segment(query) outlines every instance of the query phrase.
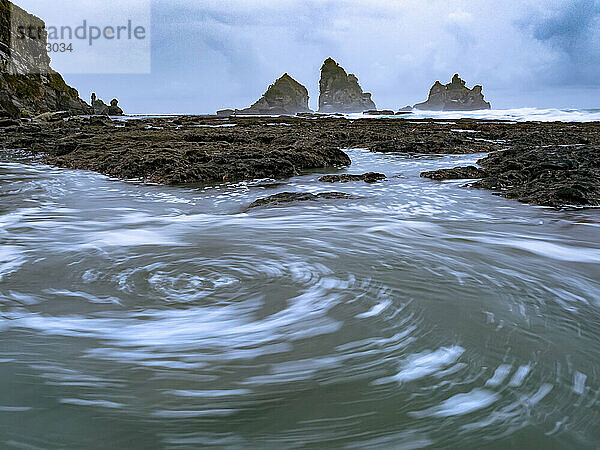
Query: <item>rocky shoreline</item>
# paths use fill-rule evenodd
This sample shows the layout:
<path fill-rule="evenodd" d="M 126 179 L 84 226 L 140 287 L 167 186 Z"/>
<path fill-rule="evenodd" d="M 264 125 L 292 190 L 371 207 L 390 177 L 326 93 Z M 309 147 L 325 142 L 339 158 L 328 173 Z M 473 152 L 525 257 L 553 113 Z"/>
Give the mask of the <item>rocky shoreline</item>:
<path fill-rule="evenodd" d="M 325 116 L 318 119 L 295 117 L 219 117 L 189 116 L 118 120 L 97 116 L 85 117 L 78 116 L 57 120 L 8 120 L 1 123 L 0 148 L 19 149 L 42 155 L 44 162 L 63 168 L 90 170 L 114 177 L 166 184 L 208 183 L 266 178 L 287 178 L 310 170 L 329 171 L 335 175 L 336 170 L 351 165 L 344 148 L 364 148 L 374 152 L 389 152 L 419 155 L 490 153 L 478 163 L 483 167 L 448 169 L 422 175 L 435 180 L 481 178 L 473 186 L 497 191 L 503 196 L 534 204 L 558 207 L 569 205 L 600 205 L 600 123 L 517 123 L 463 119 L 454 121 L 393 119 L 381 118 L 351 120 L 341 117 Z M 328 182 L 365 180 L 364 175 L 323 178 Z"/>
<path fill-rule="evenodd" d="M 468 186 L 496 191 L 504 197 L 535 205 L 555 207 L 576 206 L 600 206 L 600 144 L 573 144 L 533 147 L 519 146 L 500 152 L 495 152 L 478 161 L 479 167 L 472 166 L 443 169 L 431 172 L 424 172 L 420 176 L 436 180 L 461 179 L 480 179 Z"/>

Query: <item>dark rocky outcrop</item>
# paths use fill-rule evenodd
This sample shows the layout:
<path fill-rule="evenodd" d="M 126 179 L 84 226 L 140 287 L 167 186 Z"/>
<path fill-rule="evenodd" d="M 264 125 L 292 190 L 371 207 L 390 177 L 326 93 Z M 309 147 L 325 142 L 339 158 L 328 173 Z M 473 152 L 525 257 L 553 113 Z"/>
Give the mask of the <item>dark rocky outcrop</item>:
<path fill-rule="evenodd" d="M 236 111 L 239 114 L 268 115 L 272 114 L 281 115 L 294 115 L 297 113 L 312 112 L 308 106 L 309 98 L 309 94 L 307 89 L 286 73 L 270 86 L 262 97 L 250 107 L 245 109 Z"/>
<path fill-rule="evenodd" d="M 347 113 L 369 111 L 378 109 L 371 98 L 371 93 L 364 93 L 358 82 L 357 76 L 348 73 L 337 63 L 332 58 L 328 58 L 324 63 L 321 69 L 319 105 L 319 112 L 329 113 L 338 112 Z"/>
<path fill-rule="evenodd" d="M 0 148 L 20 149 L 44 154 L 44 161 L 57 166 L 74 169 L 91 170 L 122 179 L 139 179 L 162 184 L 206 183 L 270 178 L 279 179 L 301 174 L 308 170 L 339 168 L 350 165 L 351 161 L 334 140 L 326 141 L 312 134 L 308 128 L 294 129 L 287 127 L 271 126 L 272 118 L 236 118 L 239 122 L 230 127 L 222 128 L 213 126 L 223 124 L 223 119 L 207 119 L 188 116 L 180 117 L 177 124 L 170 118 L 113 121 L 107 116 L 72 117 L 67 120 L 22 123 L 17 131 L 4 127 L 0 133 Z M 292 118 L 280 118 L 282 122 Z"/>
<path fill-rule="evenodd" d="M 486 173 L 484 170 L 475 166 L 462 166 L 460 167 L 441 169 L 434 171 L 430 171 L 421 173 L 420 177 L 428 178 L 439 181 L 445 180 L 468 179 L 474 179 L 483 178 Z"/>
<path fill-rule="evenodd" d="M 467 88 L 464 81 L 456 73 L 451 81 L 448 85 L 443 85 L 437 80 L 430 91 L 428 101 L 414 105 L 414 109 L 438 111 L 465 111 L 487 109 L 491 109 L 491 104 L 485 101 L 482 92 L 482 88 L 479 84 L 471 89 Z"/>
<path fill-rule="evenodd" d="M 235 110 L 233 109 L 221 109 L 223 110 L 218 110 L 216 114 L 218 118 L 219 117 L 224 118 L 229 117 L 235 114 Z"/>
<path fill-rule="evenodd" d="M 585 145 L 571 145 L 573 146 L 531 147 L 516 146 L 501 152 L 495 152 L 477 162 L 483 167 L 467 166 L 422 173 L 421 176 L 436 180 L 480 178 L 468 186 L 494 190 L 504 197 L 531 204 L 551 207 L 578 206 L 600 206 L 600 145 L 589 146 Z"/>
<path fill-rule="evenodd" d="M 49 57 L 46 50 L 47 36 L 44 21 L 30 14 L 7 0 L 0 0 L 0 116 L 11 117 L 31 117 L 47 112 L 66 111 L 72 114 L 91 114 L 92 108 L 80 99 L 77 91 L 67 85 L 61 75 L 51 69 Z M 37 39 L 31 39 L 26 33 L 22 39 L 18 38 L 18 26 L 31 26 Z"/>
<path fill-rule="evenodd" d="M 337 182 L 346 183 L 346 182 L 363 181 L 367 183 L 374 183 L 386 179 L 385 175 L 381 173 L 369 172 L 361 175 L 355 174 L 351 174 L 329 175 L 319 178 L 319 182 L 333 183 Z"/>
<path fill-rule="evenodd" d="M 249 209 L 257 207 L 268 206 L 273 206 L 301 201 L 316 201 L 322 199 L 350 199 L 357 198 L 350 194 L 337 192 L 331 192 L 315 194 L 309 193 L 285 192 L 277 194 L 265 198 L 259 199 L 249 205 Z"/>
<path fill-rule="evenodd" d="M 471 186 L 499 191 L 502 196 L 531 204 L 554 207 L 560 207 L 572 205 L 581 205 L 600 206 L 600 145 L 538 147 L 532 148 L 517 147 L 501 152 L 496 152 L 477 162 L 484 168 L 485 176 Z"/>
<path fill-rule="evenodd" d="M 367 110 L 369 111 L 364 111 L 364 114 L 367 115 L 395 115 L 395 112 L 392 110 Z"/>
<path fill-rule="evenodd" d="M 274 126 L 272 118 L 233 116 L 227 119 L 202 116 L 182 116 L 176 119 L 164 117 L 113 122 L 108 116 L 71 117 L 64 121 L 59 113 L 55 121 L 53 117 L 33 122 L 6 120 L 0 123 L 0 148 L 23 150 L 36 153 L 47 163 L 66 168 L 91 170 L 119 178 L 139 178 L 158 183 L 173 184 L 196 182 L 206 183 L 261 178 L 287 178 L 316 168 L 321 174 L 324 168 L 348 166 L 351 160 L 340 148 L 366 148 L 385 151 L 400 151 L 415 155 L 428 154 L 488 153 L 505 150 L 478 162 L 485 174 L 477 186 L 497 189 L 504 195 L 540 204 L 566 204 L 576 204 L 575 197 L 583 204 L 594 204 L 600 182 L 598 175 L 600 151 L 600 122 L 580 123 L 517 123 L 463 119 L 449 123 L 445 120 L 373 118 L 353 120 L 328 116 L 318 118 L 280 117 L 276 122 L 287 126 Z M 451 176 L 476 178 L 479 173 L 464 173 L 463 167 Z M 456 133 L 457 129 L 478 133 Z M 224 129 L 214 125 L 230 125 Z"/>
<path fill-rule="evenodd" d="M 91 102 L 93 109 L 95 115 L 121 116 L 125 113 L 123 111 L 118 105 L 118 100 L 116 99 L 111 100 L 110 105 L 106 105 L 101 99 L 98 99 L 95 93 L 92 93 L 91 98 Z"/>

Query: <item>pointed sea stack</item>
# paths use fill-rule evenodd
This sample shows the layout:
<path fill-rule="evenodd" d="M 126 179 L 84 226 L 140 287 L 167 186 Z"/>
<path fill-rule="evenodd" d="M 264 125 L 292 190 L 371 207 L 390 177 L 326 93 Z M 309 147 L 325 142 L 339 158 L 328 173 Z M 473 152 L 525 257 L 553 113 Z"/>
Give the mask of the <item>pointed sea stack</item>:
<path fill-rule="evenodd" d="M 47 34 L 44 21 L 6 0 L 0 0 L 0 117 L 5 116 L 16 118 L 24 116 L 34 116 L 45 113 L 63 111 L 69 114 L 92 114 L 92 108 L 80 99 L 77 91 L 66 84 L 62 76 L 50 68 L 50 58 L 46 50 Z M 36 32 L 34 40 L 29 32 L 23 38 L 14 39 L 15 36 L 19 36 L 19 26 Z"/>
<path fill-rule="evenodd" d="M 324 63 L 321 69 L 319 106 L 319 112 L 329 113 L 338 112 L 348 113 L 355 112 L 363 112 L 369 110 L 376 110 L 376 104 L 372 101 L 370 93 L 364 93 L 358 82 L 357 76 L 348 73 L 336 62 L 332 58 L 328 58 Z"/>
<path fill-rule="evenodd" d="M 295 115 L 296 113 L 311 112 L 308 106 L 309 98 L 308 90 L 286 73 L 283 76 L 276 80 L 274 84 L 270 85 L 264 95 L 250 107 L 236 112 L 240 114 L 247 114 L 266 115 L 270 114 L 285 115 Z"/>
<path fill-rule="evenodd" d="M 491 109 L 491 104 L 485 101 L 482 92 L 482 86 L 477 85 L 470 89 L 466 87 L 465 81 L 460 78 L 458 74 L 455 74 L 450 84 L 443 85 L 437 80 L 430 91 L 428 101 L 417 104 L 413 108 L 422 110 L 443 111 L 466 111 L 486 109 Z"/>
<path fill-rule="evenodd" d="M 106 105 L 101 99 L 98 99 L 95 93 L 92 93 L 91 100 L 91 104 L 95 115 L 121 116 L 125 113 L 123 111 L 118 105 L 118 99 L 113 99 L 110 103 L 110 105 Z"/>

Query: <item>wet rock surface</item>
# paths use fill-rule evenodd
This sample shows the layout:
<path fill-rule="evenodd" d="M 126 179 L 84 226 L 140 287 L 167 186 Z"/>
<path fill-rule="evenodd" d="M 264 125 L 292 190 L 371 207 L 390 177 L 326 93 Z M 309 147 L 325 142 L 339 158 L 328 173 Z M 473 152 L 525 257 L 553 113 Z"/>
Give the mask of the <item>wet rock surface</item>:
<path fill-rule="evenodd" d="M 369 111 L 364 111 L 364 114 L 367 115 L 395 115 L 395 112 L 392 110 L 367 110 Z"/>
<path fill-rule="evenodd" d="M 250 107 L 245 109 L 236 111 L 237 114 L 261 115 L 268 114 L 292 115 L 299 113 L 312 112 L 308 106 L 309 98 L 308 89 L 286 73 L 271 85 L 260 99 Z"/>
<path fill-rule="evenodd" d="M 349 174 L 329 175 L 319 178 L 319 182 L 334 183 L 338 182 L 343 183 L 359 181 L 363 181 L 367 183 L 374 183 L 383 180 L 387 178 L 384 174 L 380 173 L 371 172 L 363 174 Z"/>
<path fill-rule="evenodd" d="M 440 111 L 465 111 L 487 109 L 491 109 L 491 104 L 485 101 L 482 91 L 482 86 L 477 85 L 470 89 L 466 87 L 466 82 L 459 77 L 456 73 L 449 84 L 443 85 L 437 80 L 431 89 L 427 101 L 414 105 L 414 109 Z"/>
<path fill-rule="evenodd" d="M 464 179 L 468 179 L 483 178 L 486 173 L 484 170 L 475 166 L 466 166 L 462 167 L 458 167 L 425 172 L 421 173 L 420 177 L 427 178 L 439 181 L 445 180 Z"/>
<path fill-rule="evenodd" d="M 537 204 L 594 204 L 597 186 L 597 170 L 600 141 L 600 123 L 518 123 L 464 119 L 454 121 L 377 118 L 352 120 L 333 117 L 306 118 L 302 117 L 224 117 L 188 116 L 122 120 L 113 120 L 105 115 L 53 121 L 9 121 L 0 134 L 0 148 L 20 149 L 39 154 L 47 163 L 66 168 L 91 170 L 122 179 L 138 179 L 165 184 L 208 183 L 265 178 L 281 179 L 327 167 L 345 168 L 351 161 L 342 148 L 364 148 L 373 151 L 398 152 L 412 155 L 494 153 L 481 162 L 481 169 L 446 170 L 430 177 L 434 179 L 465 178 L 481 178 L 480 170 L 486 172 L 477 186 L 501 191 L 502 195 Z"/>
<path fill-rule="evenodd" d="M 248 209 L 266 206 L 275 206 L 294 202 L 307 201 L 315 201 L 325 199 L 331 200 L 334 199 L 350 199 L 357 198 L 350 194 L 337 192 L 330 192 L 315 194 L 310 193 L 288 192 L 276 194 L 265 198 L 259 199 L 249 205 Z"/>
<path fill-rule="evenodd" d="M 501 152 L 494 153 L 479 161 L 485 172 L 485 176 L 471 186 L 475 187 L 496 190 L 504 197 L 535 205 L 558 207 L 576 205 L 600 206 L 600 145 L 577 145 L 568 147 L 560 146 L 529 148 L 517 147 Z"/>
<path fill-rule="evenodd" d="M 336 62 L 332 58 L 328 58 L 324 63 L 321 69 L 319 107 L 319 112 L 329 113 L 336 112 L 342 112 L 347 113 L 377 110 L 376 106 L 372 99 L 370 93 L 365 93 L 359 85 L 357 77 L 353 74 L 347 74 L 345 70 Z"/>
<path fill-rule="evenodd" d="M 482 168 L 473 166 L 459 167 L 422 173 L 421 176 L 435 180 L 464 179 L 479 178 L 468 186 L 493 190 L 504 197 L 535 205 L 555 207 L 576 206 L 600 206 L 600 145 L 587 146 L 574 144 L 569 146 L 533 147 L 518 146 L 501 152 L 495 152 L 477 162 Z"/>

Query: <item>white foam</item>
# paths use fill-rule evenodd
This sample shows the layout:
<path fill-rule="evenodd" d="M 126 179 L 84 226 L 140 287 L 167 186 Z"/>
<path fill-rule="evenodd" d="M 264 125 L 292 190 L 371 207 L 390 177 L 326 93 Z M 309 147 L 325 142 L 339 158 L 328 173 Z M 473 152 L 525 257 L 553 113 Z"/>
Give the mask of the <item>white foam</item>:
<path fill-rule="evenodd" d="M 444 347 L 433 352 L 428 351 L 412 355 L 405 359 L 401 366 L 401 370 L 394 376 L 376 380 L 373 384 L 384 384 L 392 382 L 399 382 L 399 383 L 412 381 L 434 374 L 442 369 L 455 363 L 465 350 L 462 347 L 456 346 Z"/>
<path fill-rule="evenodd" d="M 354 317 L 358 318 L 367 318 L 376 316 L 387 309 L 392 303 L 392 301 L 391 300 L 387 300 L 373 306 L 370 310 L 364 313 L 359 314 Z"/>
<path fill-rule="evenodd" d="M 32 409 L 31 407 L 19 407 L 5 406 L 1 406 L 0 404 L 0 412 L 24 412 L 28 411 Z"/>
<path fill-rule="evenodd" d="M 418 418 L 427 417 L 448 417 L 467 414 L 487 407 L 497 401 L 499 395 L 490 391 L 482 389 L 475 389 L 468 393 L 458 394 L 446 400 L 437 406 L 423 411 L 408 413 Z"/>
<path fill-rule="evenodd" d="M 120 305 L 121 303 L 120 299 L 116 297 L 99 297 L 83 292 L 77 292 L 66 290 L 61 290 L 49 289 L 45 291 L 48 292 L 47 293 L 63 297 L 80 298 L 84 299 L 89 302 L 99 304 L 115 304 Z"/>
<path fill-rule="evenodd" d="M 121 408 L 125 406 L 124 404 L 108 401 L 102 400 L 89 400 L 73 398 L 63 398 L 59 400 L 60 403 L 78 406 L 91 406 L 107 408 L 113 409 L 117 409 Z"/>
<path fill-rule="evenodd" d="M 508 365 L 500 365 L 496 370 L 491 378 L 487 381 L 485 385 L 489 387 L 496 387 L 503 383 L 506 378 L 510 372 L 512 366 Z"/>
<path fill-rule="evenodd" d="M 584 393 L 585 389 L 585 385 L 587 377 L 586 375 L 578 371 L 576 371 L 574 377 L 574 382 L 573 391 L 578 394 L 581 395 Z"/>
<path fill-rule="evenodd" d="M 521 386 L 524 380 L 529 373 L 531 369 L 531 366 L 527 365 L 525 366 L 520 366 L 515 373 L 512 378 L 508 385 L 511 387 L 517 387 Z"/>
<path fill-rule="evenodd" d="M 16 271 L 20 267 L 25 263 L 25 259 L 22 255 L 23 251 L 22 248 L 16 246 L 0 245 L 0 281 L 2 281 L 3 277 L 7 275 Z"/>
<path fill-rule="evenodd" d="M 166 233 L 162 233 L 158 231 L 154 231 L 141 229 L 121 229 L 115 230 L 92 233 L 89 242 L 82 245 L 83 248 L 91 248 L 110 246 L 166 245 L 176 246 L 177 245 L 186 245 Z"/>
<path fill-rule="evenodd" d="M 560 245 L 539 240 L 509 239 L 485 238 L 483 241 L 498 244 L 520 249 L 542 256 L 557 260 L 573 262 L 600 263 L 600 249 Z"/>
<path fill-rule="evenodd" d="M 533 406 L 535 405 L 545 397 L 548 393 L 552 391 L 553 387 L 553 385 L 548 383 L 546 383 L 541 386 L 540 387 L 536 393 L 532 396 L 530 398 L 528 401 L 529 406 Z"/>
<path fill-rule="evenodd" d="M 215 398 L 246 395 L 253 391 L 246 389 L 237 389 L 235 390 L 175 390 L 167 391 L 167 393 L 176 396 L 182 397 L 205 398 Z"/>

